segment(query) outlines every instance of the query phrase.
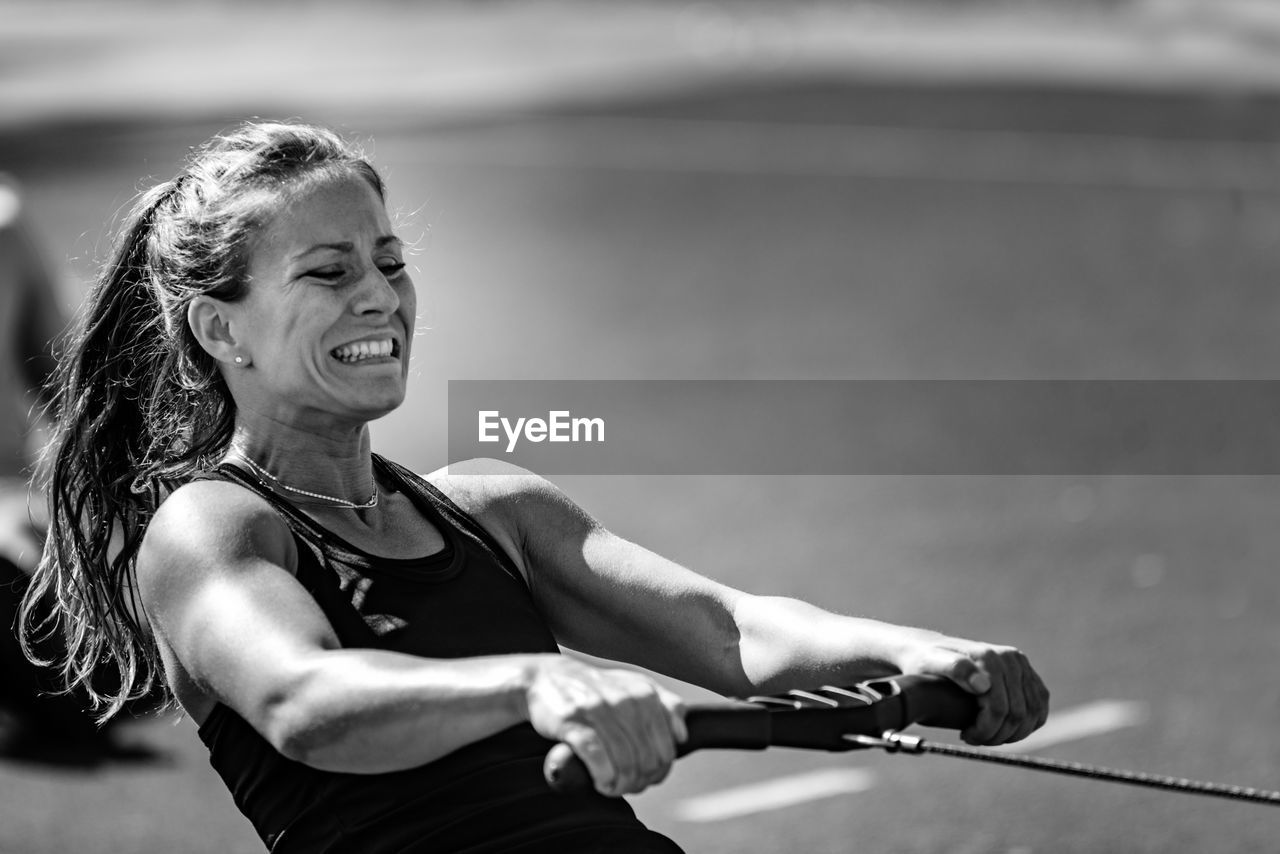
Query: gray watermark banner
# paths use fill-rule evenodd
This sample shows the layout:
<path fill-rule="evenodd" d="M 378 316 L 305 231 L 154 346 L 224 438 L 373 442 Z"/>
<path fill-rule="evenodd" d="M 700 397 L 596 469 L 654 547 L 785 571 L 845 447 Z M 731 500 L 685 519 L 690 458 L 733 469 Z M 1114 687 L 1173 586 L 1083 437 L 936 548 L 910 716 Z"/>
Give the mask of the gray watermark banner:
<path fill-rule="evenodd" d="M 448 449 L 451 468 L 471 458 L 495 458 L 543 474 L 738 475 L 1280 475 L 1280 381 L 1231 380 L 1125 381 L 1094 380 L 958 381 L 732 381 L 449 381 Z"/>

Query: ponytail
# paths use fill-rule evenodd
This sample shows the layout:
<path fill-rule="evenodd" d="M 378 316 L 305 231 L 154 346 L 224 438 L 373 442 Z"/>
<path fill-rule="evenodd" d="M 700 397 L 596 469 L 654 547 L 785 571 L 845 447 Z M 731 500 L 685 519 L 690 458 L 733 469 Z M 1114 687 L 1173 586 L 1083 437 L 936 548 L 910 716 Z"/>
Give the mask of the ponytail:
<path fill-rule="evenodd" d="M 284 190 L 300 179 L 344 172 L 361 174 L 382 196 L 384 184 L 368 161 L 332 133 L 302 124 L 249 124 L 196 150 L 183 175 L 144 194 L 126 219 L 108 259 L 64 345 L 50 388 L 54 436 L 44 455 L 40 478 L 48 494 L 50 525 L 43 555 L 23 601 L 20 635 L 28 657 L 43 664 L 56 664 L 67 689 L 83 688 L 104 720 L 161 684 L 162 662 L 137 598 L 134 563 L 147 526 L 165 495 L 222 458 L 234 430 L 235 407 L 216 363 L 199 345 L 186 322 L 186 306 L 199 294 L 234 302 L 245 294 L 245 248 Z M 36 651 L 51 635 L 60 635 L 64 650 L 54 661 L 41 660 Z M 103 664 L 115 672 L 94 678 Z"/>
<path fill-rule="evenodd" d="M 50 405 L 56 430 L 41 467 L 49 502 L 50 536 L 22 606 L 22 642 L 28 656 L 37 659 L 35 648 L 49 635 L 60 633 L 65 654 L 57 664 L 66 686 L 83 686 L 96 708 L 106 707 L 106 718 L 118 711 L 125 702 L 148 693 L 154 686 L 158 663 L 132 590 L 131 566 L 147 522 L 159 504 L 156 487 L 135 492 L 137 467 L 148 440 L 140 393 L 160 356 L 158 317 L 146 259 L 156 207 L 167 199 L 169 187 L 160 187 L 143 197 L 122 228 L 114 254 L 91 290 L 69 335 L 51 383 L 54 393 Z M 96 667 L 109 660 L 117 671 L 109 686 L 93 679 Z"/>

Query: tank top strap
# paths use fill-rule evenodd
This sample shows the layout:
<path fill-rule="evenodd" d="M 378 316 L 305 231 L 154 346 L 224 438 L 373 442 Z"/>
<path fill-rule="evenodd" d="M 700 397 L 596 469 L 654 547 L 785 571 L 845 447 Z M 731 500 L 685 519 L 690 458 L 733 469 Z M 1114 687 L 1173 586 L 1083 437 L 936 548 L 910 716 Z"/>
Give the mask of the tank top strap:
<path fill-rule="evenodd" d="M 343 575 L 337 566 L 362 560 L 363 556 L 355 555 L 332 541 L 320 526 L 265 486 L 235 466 L 228 463 L 221 463 L 196 479 L 203 480 L 225 480 L 238 484 L 264 499 L 280 516 L 289 528 L 299 551 L 296 578 L 314 597 L 347 647 L 379 646 L 377 636 L 354 607 L 342 588 Z"/>
<path fill-rule="evenodd" d="M 345 549 L 327 534 L 326 530 L 262 483 L 236 466 L 223 462 L 201 478 L 229 480 L 255 493 L 269 503 L 284 520 L 296 537 L 305 542 L 318 558 L 350 562 L 359 562 L 362 556 Z"/>
<path fill-rule="evenodd" d="M 377 467 L 417 499 L 416 503 L 426 510 L 434 510 L 432 521 L 439 525 L 448 525 L 482 551 L 499 568 L 529 592 L 529 587 L 525 578 L 506 552 L 489 531 L 439 489 L 424 478 L 399 463 L 386 459 L 375 453 L 372 458 Z"/>

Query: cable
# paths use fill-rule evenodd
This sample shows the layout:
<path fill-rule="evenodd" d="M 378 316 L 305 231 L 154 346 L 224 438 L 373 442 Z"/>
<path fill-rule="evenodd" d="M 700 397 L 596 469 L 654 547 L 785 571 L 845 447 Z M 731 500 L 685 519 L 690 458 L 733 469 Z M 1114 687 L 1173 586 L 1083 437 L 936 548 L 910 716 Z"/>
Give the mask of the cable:
<path fill-rule="evenodd" d="M 928 742 L 923 739 L 894 732 L 888 732 L 881 738 L 858 735 L 845 735 L 846 739 L 862 746 L 880 748 L 892 753 L 900 752 L 914 754 L 931 753 L 1113 782 L 1280 806 L 1280 791 L 1276 791 L 1105 767 L 1012 753 L 1006 753 L 952 744 Z"/>

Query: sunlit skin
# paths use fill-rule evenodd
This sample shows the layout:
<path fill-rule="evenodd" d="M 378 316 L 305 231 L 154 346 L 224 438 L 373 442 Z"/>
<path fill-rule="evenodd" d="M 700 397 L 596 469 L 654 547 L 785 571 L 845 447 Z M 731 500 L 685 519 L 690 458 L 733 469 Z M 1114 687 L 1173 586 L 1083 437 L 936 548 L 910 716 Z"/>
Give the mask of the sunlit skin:
<path fill-rule="evenodd" d="M 323 181 L 287 194 L 248 251 L 248 295 L 231 303 L 203 297 L 193 301 L 188 317 L 210 340 L 205 346 L 223 364 L 224 376 L 237 404 L 236 451 L 247 453 L 293 486 L 360 502 L 372 494 L 367 423 L 395 409 L 404 399 L 416 308 L 415 287 L 405 265 L 403 244 L 395 235 L 382 200 L 364 178 L 352 175 Z M 335 356 L 335 349 L 358 342 L 376 342 L 393 353 L 345 361 Z"/>

